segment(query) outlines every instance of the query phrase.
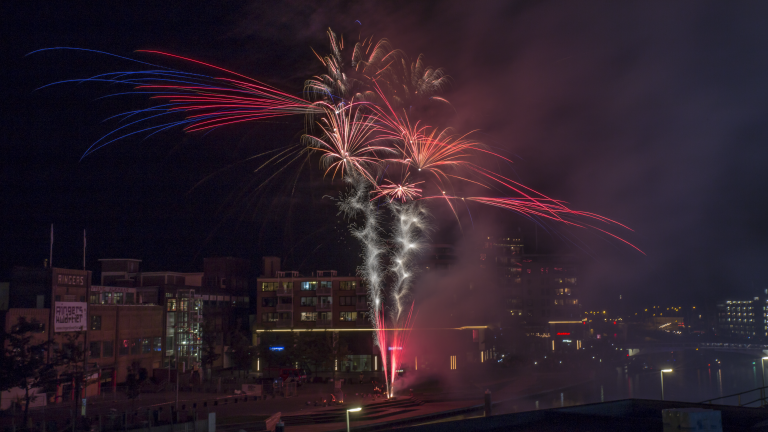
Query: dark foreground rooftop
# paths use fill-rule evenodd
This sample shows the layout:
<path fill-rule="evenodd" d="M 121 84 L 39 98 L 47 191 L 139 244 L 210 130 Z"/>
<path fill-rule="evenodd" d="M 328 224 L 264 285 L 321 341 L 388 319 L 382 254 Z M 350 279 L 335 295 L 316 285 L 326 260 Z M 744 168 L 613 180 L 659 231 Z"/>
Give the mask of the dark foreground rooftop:
<path fill-rule="evenodd" d="M 610 402 L 544 410 L 534 411 L 427 424 L 416 426 L 408 426 L 398 429 L 409 432 L 468 431 L 560 431 L 591 431 L 663 431 L 662 410 L 676 408 L 701 408 L 721 411 L 723 431 L 741 431 L 768 432 L 768 408 L 752 408 L 679 402 L 636 399 L 629 399 Z"/>

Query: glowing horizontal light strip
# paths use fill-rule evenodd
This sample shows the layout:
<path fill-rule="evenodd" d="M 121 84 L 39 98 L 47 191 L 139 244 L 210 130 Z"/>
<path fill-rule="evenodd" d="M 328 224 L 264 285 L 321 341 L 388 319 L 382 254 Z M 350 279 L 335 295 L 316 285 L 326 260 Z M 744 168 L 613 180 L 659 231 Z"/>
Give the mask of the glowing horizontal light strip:
<path fill-rule="evenodd" d="M 547 322 L 550 324 L 580 324 L 584 322 L 581 320 L 577 321 L 551 321 Z"/>
<path fill-rule="evenodd" d="M 425 328 L 421 329 L 407 328 L 388 328 L 384 329 L 364 328 L 337 328 L 293 329 L 257 329 L 253 331 L 259 333 L 262 332 L 340 332 L 369 331 L 367 332 L 376 331 L 402 331 L 425 330 L 458 330 L 481 329 L 487 329 L 489 326 L 463 326 L 465 327 L 451 328 Z"/>

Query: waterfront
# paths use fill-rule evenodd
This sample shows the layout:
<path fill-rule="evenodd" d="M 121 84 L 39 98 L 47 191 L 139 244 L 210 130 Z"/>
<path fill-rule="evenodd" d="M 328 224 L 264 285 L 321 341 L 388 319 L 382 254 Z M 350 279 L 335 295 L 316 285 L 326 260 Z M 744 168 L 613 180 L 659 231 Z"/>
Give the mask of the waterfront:
<path fill-rule="evenodd" d="M 634 366 L 606 366 L 595 371 L 593 378 L 579 384 L 524 397 L 502 403 L 497 413 L 516 412 L 586 404 L 633 398 L 640 399 L 661 399 L 660 369 L 673 369 L 672 373 L 664 373 L 664 400 L 690 402 L 699 402 L 762 387 L 761 357 L 739 353 L 687 350 L 667 353 L 658 353 L 635 359 Z M 759 392 L 755 391 L 742 396 L 740 400 L 743 404 L 759 399 Z M 738 405 L 740 399 L 736 396 L 714 401 L 718 404 Z M 649 369 L 642 370 L 643 363 Z M 750 405 L 757 406 L 758 402 Z"/>

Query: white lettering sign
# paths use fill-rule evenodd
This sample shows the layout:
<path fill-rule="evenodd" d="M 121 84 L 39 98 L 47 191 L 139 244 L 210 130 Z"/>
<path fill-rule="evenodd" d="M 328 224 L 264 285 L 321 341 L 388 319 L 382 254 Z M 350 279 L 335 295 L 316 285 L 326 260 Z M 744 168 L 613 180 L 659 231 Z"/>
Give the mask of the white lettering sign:
<path fill-rule="evenodd" d="M 57 285 L 66 285 L 85 286 L 85 276 L 79 275 L 57 274 Z"/>
<path fill-rule="evenodd" d="M 56 302 L 54 312 L 54 332 L 61 332 L 82 331 L 86 330 L 86 325 L 87 303 L 83 302 Z"/>

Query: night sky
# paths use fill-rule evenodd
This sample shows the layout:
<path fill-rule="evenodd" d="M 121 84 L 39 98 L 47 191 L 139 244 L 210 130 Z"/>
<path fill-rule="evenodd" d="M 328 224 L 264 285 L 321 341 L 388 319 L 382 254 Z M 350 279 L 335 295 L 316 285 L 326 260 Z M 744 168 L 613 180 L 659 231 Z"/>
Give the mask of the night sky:
<path fill-rule="evenodd" d="M 478 130 L 474 137 L 514 159 L 513 176 L 550 197 L 567 201 L 571 207 L 604 215 L 633 228 L 634 232 L 616 231 L 648 255 L 582 230 L 550 239 L 553 249 L 585 255 L 589 290 L 580 294 L 586 307 L 612 305 L 618 297 L 641 304 L 701 304 L 731 297 L 752 297 L 768 287 L 764 274 L 768 263 L 766 147 L 768 134 L 768 3 L 507 1 L 495 2 L 328 2 L 321 7 L 312 2 L 200 2 L 196 5 L 167 2 L 95 2 L 91 5 L 25 1 L 1 3 L 0 43 L 3 48 L 0 177 L 0 280 L 7 278 L 12 265 L 40 266 L 48 254 L 50 224 L 55 223 L 54 265 L 76 268 L 82 264 L 82 228 L 88 229 L 88 268 L 97 269 L 98 258 L 140 258 L 146 270 L 201 271 L 203 256 L 233 255 L 253 259 L 255 267 L 261 255 L 277 255 L 302 272 L 335 267 L 343 273 L 354 271 L 358 250 L 333 202 L 341 187 L 323 179 L 316 158 L 256 195 L 252 189 L 263 181 L 247 158 L 261 151 L 299 142 L 302 119 L 248 124 L 202 136 L 174 130 L 146 139 L 125 139 L 79 160 L 91 144 L 118 124 L 104 119 L 121 112 L 147 107 L 151 103 L 139 96 L 97 99 L 116 91 L 108 86 L 67 84 L 34 90 L 52 82 L 126 69 L 127 63 L 94 54 L 60 51 L 24 56 L 37 49 L 62 46 L 88 48 L 146 60 L 136 49 L 158 49 L 203 60 L 252 76 L 299 95 L 305 78 L 323 71 L 309 47 L 327 53 L 326 30 L 329 26 L 352 41 L 360 34 L 386 38 L 413 58 L 423 52 L 428 64 L 445 68 L 453 81 L 445 96 L 456 110 L 442 119 L 461 131 Z M 532 229 L 534 224 L 514 215 L 474 208 L 474 224 L 494 224 L 499 230 Z M 461 232 L 443 210 L 435 212 L 436 237 L 461 241 Z M 463 221 L 465 236 L 473 229 Z"/>

